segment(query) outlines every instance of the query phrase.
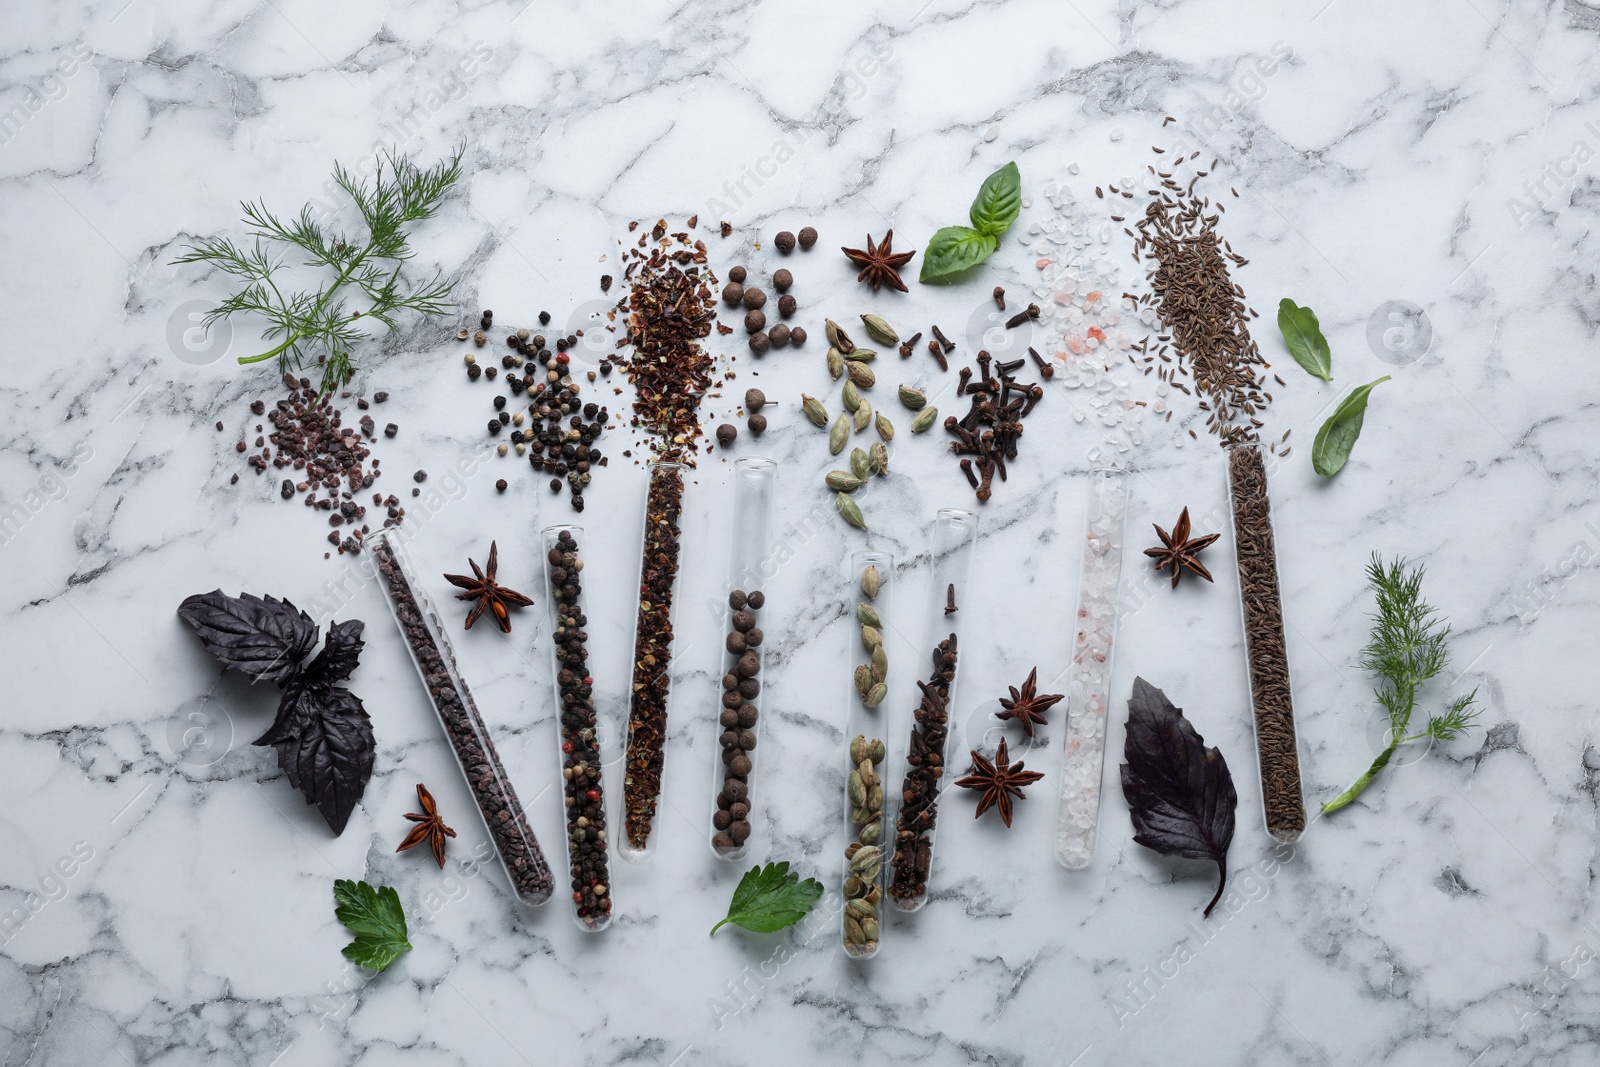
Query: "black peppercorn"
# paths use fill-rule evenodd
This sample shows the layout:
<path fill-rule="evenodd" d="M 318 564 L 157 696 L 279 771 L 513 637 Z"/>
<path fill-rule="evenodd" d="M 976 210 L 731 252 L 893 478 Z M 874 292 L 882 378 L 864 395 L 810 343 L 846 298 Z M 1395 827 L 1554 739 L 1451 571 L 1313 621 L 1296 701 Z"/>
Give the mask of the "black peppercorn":
<path fill-rule="evenodd" d="M 476 381 L 482 375 L 482 368 L 475 364 L 467 366 L 467 373 L 470 380 Z"/>
<path fill-rule="evenodd" d="M 504 493 L 508 486 L 508 482 L 504 479 L 500 479 L 496 481 L 495 486 L 497 492 Z"/>

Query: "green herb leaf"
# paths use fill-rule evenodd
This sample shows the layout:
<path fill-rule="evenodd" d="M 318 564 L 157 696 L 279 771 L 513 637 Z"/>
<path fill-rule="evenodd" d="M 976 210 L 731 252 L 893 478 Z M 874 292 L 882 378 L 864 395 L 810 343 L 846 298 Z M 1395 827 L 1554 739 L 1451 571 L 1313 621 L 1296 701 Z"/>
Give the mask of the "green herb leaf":
<path fill-rule="evenodd" d="M 986 179 L 971 207 L 969 214 L 973 228 L 996 239 L 1005 233 L 1018 217 L 1021 208 L 1020 175 L 1015 162 L 1009 162 Z"/>
<path fill-rule="evenodd" d="M 919 277 L 920 282 L 926 283 L 950 280 L 955 276 L 987 259 L 998 247 L 998 238 L 964 226 L 949 226 L 937 231 L 927 245 Z"/>
<path fill-rule="evenodd" d="M 713 935 L 725 924 L 731 923 L 755 932 L 773 932 L 794 924 L 806 915 L 823 892 L 822 884 L 811 877 L 801 881 L 797 874 L 790 872 L 787 860 L 752 869 L 745 873 L 735 891 L 727 916 L 711 929 Z"/>
<path fill-rule="evenodd" d="M 340 879 L 334 883 L 335 916 L 356 936 L 354 940 L 341 951 L 343 955 L 359 965 L 375 971 L 383 971 L 401 955 L 412 948 L 407 938 L 407 925 L 397 892 L 391 887 L 374 887 L 365 882 Z"/>
<path fill-rule="evenodd" d="M 1291 355 L 1310 375 L 1332 382 L 1330 347 L 1320 331 L 1317 317 L 1310 308 L 1296 305 L 1293 300 L 1285 298 L 1279 303 L 1278 324 Z"/>
<path fill-rule="evenodd" d="M 1388 375 L 1358 387 L 1342 401 L 1320 429 L 1313 444 L 1312 456 L 1314 469 L 1318 474 L 1330 477 L 1336 474 L 1345 464 L 1353 447 L 1361 432 L 1369 394 L 1378 385 L 1391 379 Z"/>

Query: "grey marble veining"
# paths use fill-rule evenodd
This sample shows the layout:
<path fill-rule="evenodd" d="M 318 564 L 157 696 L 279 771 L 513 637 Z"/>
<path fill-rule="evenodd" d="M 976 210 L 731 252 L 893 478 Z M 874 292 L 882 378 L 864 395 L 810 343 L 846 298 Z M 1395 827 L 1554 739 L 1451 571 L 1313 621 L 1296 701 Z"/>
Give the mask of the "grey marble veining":
<path fill-rule="evenodd" d="M 0 728 L 0 1061 L 6 1064 L 743 1063 L 1498 1065 L 1600 1063 L 1600 914 L 1592 895 L 1600 782 L 1591 668 L 1600 528 L 1591 473 L 1600 112 L 1594 103 L 1600 11 L 1589 3 L 1318 3 L 1279 13 L 1240 3 L 621 3 L 199 4 L 180 0 L 10 6 L 0 17 L 0 304 L 8 330 L 0 398 L 0 633 L 9 680 Z M 890 478 L 864 494 L 871 534 L 845 529 L 820 487 L 831 458 L 796 406 L 802 390 L 838 401 L 822 367 L 822 318 L 880 312 L 908 332 L 936 321 L 970 354 L 990 330 L 994 283 L 1026 302 L 1051 182 L 1101 226 L 1094 186 L 1141 173 L 1153 144 L 1189 144 L 1220 160 L 1206 191 L 1230 196 L 1222 231 L 1251 264 L 1236 272 L 1285 380 L 1266 421 L 1299 447 L 1271 475 L 1306 791 L 1312 804 L 1339 791 L 1373 758 L 1382 732 L 1357 656 L 1366 633 L 1363 565 L 1373 551 L 1426 561 L 1428 593 L 1455 625 L 1452 691 L 1478 687 L 1484 728 L 1432 752 L 1405 752 L 1358 803 L 1278 848 L 1262 830 L 1221 454 L 1185 402 L 1122 453 L 1105 443 L 1086 392 L 1055 382 L 1028 422 L 1020 459 L 982 512 L 950 749 L 982 741 L 997 697 L 1038 664 L 1042 688 L 1057 692 L 1068 661 L 1089 470 L 1113 454 L 1132 467 L 1114 709 L 1140 674 L 1165 689 L 1230 760 L 1241 797 L 1226 898 L 1203 922 L 1215 872 L 1134 846 L 1114 770 L 1123 730 L 1113 713 L 1097 856 L 1085 871 L 1063 871 L 1052 855 L 1060 727 L 1026 758 L 1046 774 L 1008 832 L 948 797 L 927 908 L 886 922 L 879 958 L 856 965 L 839 951 L 836 898 L 790 932 L 707 936 L 740 875 L 707 848 L 732 477 L 717 454 L 689 485 L 665 796 L 653 858 L 614 866 L 618 920 L 600 936 L 579 934 L 560 898 L 533 912 L 514 903 L 378 591 L 349 559 L 324 560 L 326 528 L 241 465 L 232 447 L 254 397 L 276 398 L 271 371 L 239 369 L 260 324 L 191 333 L 223 282 L 171 261 L 196 236 L 239 233 L 238 200 L 260 197 L 283 212 L 328 195 L 327 174 L 392 145 L 429 160 L 465 143 L 462 189 L 418 235 L 419 265 L 454 277 L 464 309 L 495 308 L 497 325 L 593 326 L 630 220 L 700 216 L 715 266 L 775 270 L 774 232 L 816 224 L 818 249 L 788 257 L 810 345 L 737 362 L 738 381 L 704 413 L 713 426 L 752 383 L 779 401 L 765 439 L 735 446 L 780 460 L 778 568 L 768 588 L 770 669 L 752 859 L 787 858 L 838 891 L 850 629 L 842 560 L 862 543 L 897 554 L 889 730 L 905 730 L 924 644 L 928 524 L 937 507 L 977 507 L 937 432 L 911 439 L 892 386 L 912 381 L 953 410 L 955 373 L 886 355 L 873 400 L 900 425 Z M 616 804 L 644 483 L 618 428 L 580 517 L 519 464 L 482 455 L 490 387 L 469 384 L 444 326 L 410 319 L 367 349 L 357 387 L 390 390 L 381 488 L 405 496 L 411 470 L 465 471 L 408 522 L 422 573 L 454 572 L 498 538 L 507 580 L 538 593 L 538 529 L 554 521 L 584 524 L 594 664 Z M 369 643 L 352 684 L 373 714 L 380 751 L 364 801 L 336 840 L 253 740 L 271 720 L 271 703 L 209 660 L 173 614 L 183 595 L 217 587 L 287 596 L 327 619 L 365 618 Z M 536 609 L 507 638 L 486 626 L 455 636 L 458 656 L 550 858 L 562 847 L 546 626 Z M 891 227 L 904 250 L 960 218 L 985 174 L 1015 158 L 1029 198 L 1016 232 L 971 284 L 870 295 L 836 250 Z M 415 949 L 376 978 L 347 965 L 329 897 L 340 876 L 395 885 L 407 906 Z M 1137 553 L 1183 506 L 1223 539 L 1209 552 L 1217 584 L 1166 590 Z M 1385 373 L 1349 467 L 1330 483 L 1310 471 L 1310 438 L 1339 395 Z M 1283 295 L 1316 308 L 1334 350 L 1336 384 L 1320 387 L 1283 355 L 1272 314 Z M 394 849 L 421 779 L 459 832 L 447 871 Z M 1129 289 L 1143 276 L 1115 225 L 1104 251 Z M 1154 402 L 1153 380 L 1129 374 L 1128 399 Z M 611 336 L 591 328 L 579 358 L 592 361 Z"/>

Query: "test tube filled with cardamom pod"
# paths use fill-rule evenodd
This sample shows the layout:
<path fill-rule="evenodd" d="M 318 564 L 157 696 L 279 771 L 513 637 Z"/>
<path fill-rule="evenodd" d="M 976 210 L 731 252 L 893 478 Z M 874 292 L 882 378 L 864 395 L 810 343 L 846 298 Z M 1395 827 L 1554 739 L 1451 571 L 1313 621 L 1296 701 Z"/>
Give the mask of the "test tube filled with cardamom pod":
<path fill-rule="evenodd" d="M 1246 653 L 1266 829 L 1275 840 L 1286 843 L 1297 841 L 1305 827 L 1305 810 L 1300 777 L 1275 542 L 1271 519 L 1266 470 L 1259 446 L 1245 441 L 1228 449 L 1229 492 L 1235 536 Z"/>
<path fill-rule="evenodd" d="M 1125 472 L 1107 469 L 1093 475 L 1083 544 L 1068 691 L 1055 853 L 1060 864 L 1072 870 L 1089 865 L 1097 840 L 1097 825 L 1102 792 L 1106 731 L 1119 605 L 1119 589 L 1127 496 Z"/>
<path fill-rule="evenodd" d="M 762 706 L 766 706 L 771 693 L 765 693 L 764 659 L 766 651 L 762 621 L 769 616 L 765 585 L 768 578 L 771 516 L 777 468 L 775 460 L 750 456 L 734 463 L 734 492 L 726 616 L 724 670 L 719 725 L 719 759 L 714 765 L 714 804 L 709 842 L 715 855 L 728 860 L 740 859 L 745 852 L 757 800 L 753 789 Z"/>
<path fill-rule="evenodd" d="M 582 590 L 584 563 L 581 551 L 584 529 L 571 525 L 554 525 L 542 531 L 548 609 L 551 623 L 552 674 L 554 683 L 561 780 L 573 915 L 581 929 L 595 933 L 609 925 L 613 912 L 612 882 L 608 866 L 608 835 L 604 802 L 598 716 L 588 658 L 588 621 L 583 611 Z"/>
<path fill-rule="evenodd" d="M 552 874 L 490 735 L 460 672 L 437 610 L 421 585 L 395 531 L 386 531 L 370 543 L 378 572 L 379 584 L 465 778 L 517 898 L 527 905 L 542 905 L 554 891 Z"/>
<path fill-rule="evenodd" d="M 894 557 L 885 552 L 862 551 L 852 554 L 846 579 L 846 600 L 852 624 L 849 645 L 856 653 L 847 697 L 845 839 L 843 882 L 842 947 L 853 958 L 871 958 L 878 952 L 882 917 L 884 849 L 888 842 L 885 778 L 886 765 L 888 657 L 883 634 L 894 619 L 892 600 Z"/>
<path fill-rule="evenodd" d="M 634 861 L 645 858 L 652 850 L 652 830 L 662 785 L 673 650 L 676 582 L 680 567 L 680 520 L 684 491 L 684 465 L 659 459 L 650 464 L 644 511 L 638 590 L 638 609 L 634 635 L 629 718 L 622 785 L 624 834 L 617 843 L 619 854 Z"/>
<path fill-rule="evenodd" d="M 939 793 L 945 778 L 950 708 L 954 694 L 962 619 L 966 618 L 965 587 L 978 530 L 977 515 L 957 508 L 938 511 L 932 531 L 932 580 L 927 611 L 926 659 L 915 666 L 920 695 L 910 731 L 896 827 L 889 894 L 898 910 L 915 911 L 926 902 L 934 848 Z"/>

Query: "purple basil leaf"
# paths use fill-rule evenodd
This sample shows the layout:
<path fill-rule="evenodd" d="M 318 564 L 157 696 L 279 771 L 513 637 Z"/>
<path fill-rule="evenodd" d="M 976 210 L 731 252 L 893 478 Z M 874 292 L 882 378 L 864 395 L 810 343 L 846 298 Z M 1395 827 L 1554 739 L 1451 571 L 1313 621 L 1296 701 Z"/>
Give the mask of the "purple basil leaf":
<path fill-rule="evenodd" d="M 290 683 L 282 690 L 275 720 L 266 732 L 251 744 L 258 746 L 276 745 L 281 742 L 299 737 L 307 725 L 321 716 L 323 709 L 323 694 L 317 691 L 317 687 L 308 688 L 297 679 Z"/>
<path fill-rule="evenodd" d="M 341 687 L 316 687 L 307 689 L 301 699 L 314 701 L 319 711 L 306 717 L 297 734 L 276 742 L 280 765 L 293 785 L 305 795 L 308 803 L 316 804 L 334 834 L 341 834 L 356 803 L 360 800 L 374 767 L 375 743 L 371 723 L 358 697 Z"/>
<path fill-rule="evenodd" d="M 310 685 L 346 680 L 358 665 L 359 657 L 364 645 L 362 635 L 364 624 L 360 619 L 331 624 L 323 648 L 308 666 L 302 677 L 305 684 Z"/>
<path fill-rule="evenodd" d="M 295 676 L 303 659 L 316 644 L 320 628 L 302 611 L 286 600 L 243 594 L 236 598 L 223 594 L 219 589 L 210 593 L 193 595 L 184 600 L 178 610 L 179 617 L 197 633 L 208 651 L 226 667 L 240 671 L 259 681 L 283 682 Z"/>
<path fill-rule="evenodd" d="M 1134 841 L 1160 853 L 1215 861 L 1221 874 L 1218 889 L 1203 913 L 1207 918 L 1224 891 L 1226 880 L 1226 856 L 1234 831 L 1237 794 L 1224 758 L 1216 748 L 1206 748 L 1200 735 L 1163 692 L 1137 677 L 1129 707 L 1121 780 L 1135 831 Z"/>

